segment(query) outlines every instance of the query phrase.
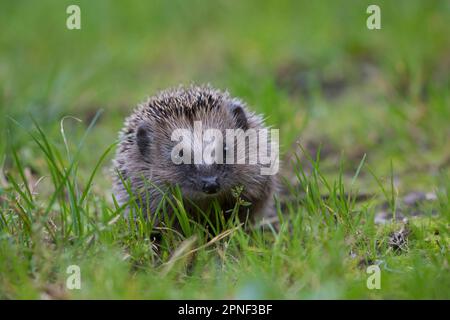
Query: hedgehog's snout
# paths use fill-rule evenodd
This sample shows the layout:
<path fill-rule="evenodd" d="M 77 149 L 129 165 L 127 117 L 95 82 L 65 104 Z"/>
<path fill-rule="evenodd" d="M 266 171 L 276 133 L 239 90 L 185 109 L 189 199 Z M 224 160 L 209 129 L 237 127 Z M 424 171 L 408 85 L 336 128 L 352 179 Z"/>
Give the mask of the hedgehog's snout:
<path fill-rule="evenodd" d="M 203 177 L 200 179 L 202 187 L 202 191 L 207 194 L 213 194 L 217 193 L 220 189 L 220 185 L 217 176 L 206 176 L 208 177 Z"/>

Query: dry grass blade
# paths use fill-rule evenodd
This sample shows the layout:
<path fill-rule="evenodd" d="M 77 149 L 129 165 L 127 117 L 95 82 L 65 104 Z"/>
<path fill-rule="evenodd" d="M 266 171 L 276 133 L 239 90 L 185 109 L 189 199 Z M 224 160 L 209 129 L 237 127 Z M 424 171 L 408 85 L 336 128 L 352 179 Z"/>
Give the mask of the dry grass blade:
<path fill-rule="evenodd" d="M 193 236 L 183 241 L 177 248 L 174 252 L 169 260 L 169 261 L 164 264 L 163 263 L 164 268 L 161 273 L 163 277 L 164 276 L 167 275 L 173 267 L 176 261 L 177 261 L 189 255 L 193 250 L 188 251 L 191 248 L 197 240 L 197 236 Z"/>
<path fill-rule="evenodd" d="M 226 230 L 215 237 L 205 244 L 189 251 L 184 254 L 182 253 L 184 252 L 193 245 L 196 240 L 195 236 L 190 238 L 186 240 L 177 248 L 172 256 L 168 262 L 162 264 L 163 269 L 162 274 L 164 276 L 170 271 L 173 266 L 175 262 L 188 256 L 198 251 L 210 246 L 215 243 L 227 237 L 237 230 L 242 227 L 243 223 L 242 223 L 237 226 L 233 228 Z"/>

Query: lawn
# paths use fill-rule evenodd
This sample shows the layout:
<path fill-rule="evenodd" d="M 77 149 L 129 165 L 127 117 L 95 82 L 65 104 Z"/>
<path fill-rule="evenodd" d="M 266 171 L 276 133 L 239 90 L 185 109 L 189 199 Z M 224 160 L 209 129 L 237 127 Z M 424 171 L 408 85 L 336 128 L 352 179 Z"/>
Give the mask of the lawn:
<path fill-rule="evenodd" d="M 161 1 L 0 1 L 0 299 L 292 299 L 450 299 L 450 28 L 450 5 L 448 1 Z M 277 197 L 279 225 L 248 226 L 235 221 L 224 222 L 221 229 L 208 230 L 185 217 L 183 233 L 164 229 L 159 242 L 154 239 L 151 222 L 140 216 L 133 222 L 127 220 L 112 194 L 111 161 L 122 122 L 138 103 L 162 89 L 180 84 L 208 83 L 246 101 L 250 108 L 266 116 L 268 125 L 280 129 L 283 180 L 287 191 Z M 376 3 L 381 7 L 381 30 L 369 30 L 366 26 L 367 6 Z M 66 29 L 67 7 L 75 3 L 81 8 L 81 30 Z M 81 273 L 81 289 L 67 287 L 68 266 L 77 265 Z M 369 289 L 367 267 L 378 265 L 381 277 L 379 289 Z"/>

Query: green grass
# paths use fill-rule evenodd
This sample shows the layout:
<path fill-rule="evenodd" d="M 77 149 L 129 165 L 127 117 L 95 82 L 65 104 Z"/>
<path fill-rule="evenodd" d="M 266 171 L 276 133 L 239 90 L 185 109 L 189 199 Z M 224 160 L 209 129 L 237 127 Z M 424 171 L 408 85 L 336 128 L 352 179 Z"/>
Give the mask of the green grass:
<path fill-rule="evenodd" d="M 447 1 L 379 1 L 382 12 L 382 30 L 370 31 L 365 28 L 367 1 L 251 1 L 247 2 L 209 1 L 132 1 L 132 5 L 106 1 L 42 1 L 37 4 L 27 1 L 0 3 L 0 169 L 0 298 L 117 298 L 121 299 L 190 298 L 274 298 L 348 298 L 352 299 L 427 298 L 450 298 L 449 246 L 450 132 L 450 40 L 448 26 L 450 7 Z M 209 226 L 199 225 L 187 216 L 180 201 L 166 204 L 174 207 L 183 232 L 161 230 L 161 244 L 154 242 L 152 221 L 146 220 L 138 209 L 135 223 L 126 220 L 111 193 L 110 162 L 122 121 L 135 105 L 159 89 L 189 82 L 208 82 L 246 100 L 251 108 L 266 115 L 268 124 L 280 129 L 283 158 L 283 176 L 292 189 L 279 200 L 280 226 L 253 228 L 238 220 L 222 221 L 219 207 Z M 420 207 L 422 214 L 407 221 L 408 241 L 402 250 L 394 250 L 389 244 L 390 235 L 406 226 L 401 222 L 374 224 L 374 217 L 382 203 L 395 212 L 404 196 L 412 191 L 435 192 L 438 199 Z M 66 6 L 75 3 L 81 6 L 82 30 L 70 31 L 65 28 Z M 368 290 L 366 266 L 379 263 L 381 270 L 381 290 Z M 66 267 L 80 265 L 82 290 L 66 289 Z M 369 195 L 361 202 L 358 195 Z"/>

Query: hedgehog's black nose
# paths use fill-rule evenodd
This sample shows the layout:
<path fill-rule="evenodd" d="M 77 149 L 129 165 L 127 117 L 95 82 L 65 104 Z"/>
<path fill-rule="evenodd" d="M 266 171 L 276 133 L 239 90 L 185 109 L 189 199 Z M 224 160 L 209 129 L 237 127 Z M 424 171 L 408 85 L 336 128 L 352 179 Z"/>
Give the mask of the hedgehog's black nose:
<path fill-rule="evenodd" d="M 202 191 L 208 194 L 213 194 L 218 192 L 220 187 L 220 186 L 217 180 L 217 177 L 213 176 L 209 177 L 204 177 L 201 179 L 202 185 Z"/>

